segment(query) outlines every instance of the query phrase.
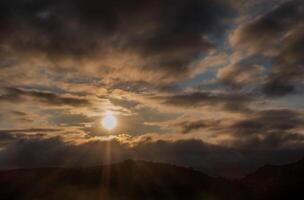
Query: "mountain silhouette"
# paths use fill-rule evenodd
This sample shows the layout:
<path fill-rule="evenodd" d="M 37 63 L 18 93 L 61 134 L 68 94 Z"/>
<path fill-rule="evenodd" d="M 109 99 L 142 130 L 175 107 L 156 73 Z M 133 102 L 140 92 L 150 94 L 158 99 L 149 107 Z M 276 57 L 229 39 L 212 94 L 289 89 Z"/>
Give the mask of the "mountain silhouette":
<path fill-rule="evenodd" d="M 285 165 L 277 166 L 268 164 L 260 168 L 255 172 L 247 176 L 241 180 L 241 184 L 246 186 L 249 190 L 250 196 L 256 199 L 266 200 L 267 199 L 304 199 L 303 187 L 304 185 L 304 158 L 297 162 Z"/>
<path fill-rule="evenodd" d="M 127 160 L 123 162 L 115 164 L 97 167 L 69 169 L 61 168 L 21 169 L 16 170 L 0 171 L 0 199 L 9 200 L 53 200 L 57 199 L 90 200 L 96 199 L 125 200 L 138 199 L 143 200 L 164 199 L 168 200 L 172 199 L 217 200 L 284 199 L 303 199 L 304 196 L 301 191 L 304 181 L 304 160 L 291 164 L 280 166 L 265 165 L 242 179 L 233 181 L 222 178 L 215 178 L 190 168 L 180 167 L 168 164 L 157 163 L 142 161 Z"/>

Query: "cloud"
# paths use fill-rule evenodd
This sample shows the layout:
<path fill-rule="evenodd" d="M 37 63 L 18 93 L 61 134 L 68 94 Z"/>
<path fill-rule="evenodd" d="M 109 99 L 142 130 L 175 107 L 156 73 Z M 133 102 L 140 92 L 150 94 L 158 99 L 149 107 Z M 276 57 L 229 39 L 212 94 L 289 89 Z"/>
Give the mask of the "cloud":
<path fill-rule="evenodd" d="M 269 83 L 268 81 L 264 86 L 263 84 L 262 90 L 267 96 L 272 97 L 279 97 L 287 95 L 293 93 L 295 93 L 296 89 L 294 85 L 290 83 L 282 81 L 283 80 L 277 79 L 269 79 Z"/>
<path fill-rule="evenodd" d="M 227 124 L 218 128 L 229 135 L 231 139 L 229 143 L 233 146 L 237 146 L 240 148 L 250 150 L 248 149 L 253 149 L 257 150 L 260 149 L 264 150 L 271 149 L 295 148 L 296 149 L 300 147 L 304 144 L 303 125 L 304 120 L 303 113 L 297 111 L 285 109 L 276 109 L 272 110 L 265 110 L 250 114 L 250 115 L 244 118 L 236 120 L 228 120 Z"/>
<path fill-rule="evenodd" d="M 20 141 L 25 140 L 37 139 L 38 138 L 43 139 L 45 135 L 44 133 L 55 132 L 61 131 L 59 130 L 61 129 L 42 128 L 38 129 L 31 128 L 33 129 L 18 129 L 12 130 L 14 129 L 4 130 L 0 130 L 0 149 L 4 149 L 8 146 Z M 28 133 L 32 133 L 33 134 L 28 134 Z"/>
<path fill-rule="evenodd" d="M 185 134 L 197 133 L 201 133 L 205 135 L 207 135 L 211 129 L 216 129 L 216 127 L 220 128 L 221 127 L 220 122 L 220 120 L 216 119 L 200 119 L 193 117 L 187 116 L 183 116 L 179 118 L 163 122 L 157 122 L 153 123 L 153 125 L 157 125 L 163 127 L 161 128 L 167 131 L 168 131 L 173 129 L 174 131 L 173 132 Z"/>
<path fill-rule="evenodd" d="M 12 129 L 4 130 L 0 130 L 0 134 L 9 133 L 7 134 L 12 133 L 29 133 L 44 132 L 57 132 L 61 130 L 62 129 L 46 128 L 32 128 L 28 129 Z"/>
<path fill-rule="evenodd" d="M 0 40 L 4 47 L 0 49 L 3 58 L 16 57 L 17 62 L 33 64 L 47 66 L 51 70 L 62 72 L 79 72 L 102 75 L 106 77 L 117 78 L 125 80 L 155 82 L 155 80 L 167 82 L 185 78 L 192 75 L 193 65 L 201 56 L 216 48 L 217 44 L 211 41 L 208 37 L 211 33 L 221 37 L 227 28 L 227 21 L 234 16 L 233 8 L 226 2 L 205 0 L 175 1 L 170 0 L 162 1 L 153 1 L 146 2 L 135 0 L 116 2 L 105 0 L 100 1 L 66 0 L 58 2 L 52 1 L 41 2 L 37 1 L 1 1 L 2 12 L 0 18 L 0 25 L 3 31 L 0 36 Z"/>
<path fill-rule="evenodd" d="M 2 147 L 8 144 L 11 144 L 17 140 L 21 139 L 19 138 L 15 135 L 12 134 L 5 131 L 0 131 L 0 147 Z"/>
<path fill-rule="evenodd" d="M 244 25 L 240 25 L 233 33 L 230 37 L 230 42 L 233 47 L 240 47 L 249 48 L 255 51 L 259 51 L 259 50 L 264 52 L 270 49 L 275 48 L 279 44 L 280 40 L 277 39 L 281 38 L 288 31 L 301 24 L 301 20 L 300 20 L 303 15 L 302 6 L 303 6 L 303 2 L 299 0 L 292 0 L 294 1 L 289 1 L 283 4 L 269 12 Z"/>
<path fill-rule="evenodd" d="M 1 0 L 0 5 L 0 104 L 0 127 L 0 167 L 70 166 L 93 165 L 109 162 L 106 152 L 111 145 L 111 162 L 130 158 L 147 159 L 191 166 L 215 172 L 246 171 L 263 162 L 289 161 L 303 153 L 303 114 L 301 108 L 302 96 L 294 96 L 285 100 L 277 98 L 282 96 L 304 91 L 303 28 L 304 6 L 301 0 L 238 1 L 226 0 L 160 0 L 150 1 L 128 0 L 124 1 L 94 0 L 31 1 Z M 100 125 L 101 114 L 110 109 L 119 121 L 117 128 L 109 134 Z M 59 135 L 63 138 L 54 138 Z"/>
<path fill-rule="evenodd" d="M 199 138 L 206 142 L 224 146 L 236 147 L 249 150 L 281 148 L 288 147 L 298 148 L 300 146 L 304 144 L 303 127 L 304 117 L 302 112 L 288 109 L 270 109 L 266 110 L 262 110 L 248 113 L 243 113 L 240 115 L 233 115 L 229 114 L 223 115 L 211 115 L 209 116 L 203 115 L 201 119 L 197 116 L 192 118 L 187 116 L 181 117 L 182 118 L 160 123 L 158 124 L 166 130 L 175 130 L 175 133 L 187 133 L 184 138 Z M 181 139 L 181 135 L 177 135 L 174 137 Z"/>
<path fill-rule="evenodd" d="M 304 51 L 303 40 L 304 42 L 303 32 L 304 22 L 303 24 L 304 10 L 304 6 L 303 1 L 298 0 L 294 0 L 283 3 L 269 12 L 247 23 L 240 25 L 230 36 L 230 44 L 235 49 L 240 49 L 248 51 L 252 54 L 259 54 L 264 56 L 269 59 L 272 64 L 271 70 L 269 74 L 265 79 L 263 84 L 260 89 L 263 93 L 269 97 L 278 97 L 294 93 L 300 90 L 303 85 L 303 80 L 304 74 L 303 67 L 304 61 L 302 56 Z M 253 68 L 247 68 L 249 71 Z"/>
<path fill-rule="evenodd" d="M 61 106 L 72 106 L 76 107 L 81 106 L 88 106 L 91 104 L 90 103 L 87 99 L 71 97 L 64 97 L 57 94 L 46 91 L 33 90 L 29 90 L 20 88 L 7 88 L 5 94 L 0 96 L 0 103 L 1 101 L 8 102 L 21 102 L 25 100 L 25 99 L 29 97 L 40 102 L 44 103 L 48 105 Z"/>
<path fill-rule="evenodd" d="M 58 166 L 72 167 L 87 166 L 94 166 L 111 162 L 117 162 L 122 160 L 131 158 L 162 162 L 168 162 L 180 165 L 193 167 L 215 175 L 236 176 L 242 175 L 246 172 L 250 171 L 266 162 L 271 163 L 283 163 L 300 158 L 303 152 L 303 148 L 295 149 L 273 150 L 259 150 L 247 151 L 235 148 L 231 148 L 205 143 L 199 140 L 180 140 L 175 142 L 162 140 L 142 143 L 133 147 L 127 146 L 114 140 L 108 141 L 92 141 L 76 145 L 75 144 L 63 142 L 60 138 L 50 138 L 46 139 L 32 138 L 30 139 L 24 139 L 11 144 L 0 152 L 0 163 L 2 167 L 35 167 Z"/>
<path fill-rule="evenodd" d="M 181 122 L 178 124 L 176 125 L 182 127 L 182 133 L 188 133 L 194 130 L 198 130 L 206 127 L 206 123 L 204 121 L 200 120 L 196 121 L 186 122 L 188 121 Z"/>
<path fill-rule="evenodd" d="M 267 150 L 272 149 L 276 149 L 278 150 L 286 148 L 297 149 L 302 147 L 304 143 L 304 138 L 303 134 L 295 132 L 290 132 L 283 131 L 279 132 L 271 132 L 263 134 L 256 135 L 249 137 L 245 137 L 241 140 L 239 140 L 235 141 L 234 145 L 238 146 L 239 148 L 248 149 L 253 146 L 255 149 Z"/>
<path fill-rule="evenodd" d="M 19 111 L 12 111 L 12 113 L 18 116 L 26 116 L 27 114 L 23 112 Z"/>
<path fill-rule="evenodd" d="M 292 130 L 301 127 L 304 121 L 303 113 L 302 115 L 300 112 L 284 109 L 279 110 L 268 110 L 257 112 L 256 114 L 252 114 L 249 118 L 242 120 L 233 124 L 231 127 L 237 135 L 256 134 L 265 134 L 273 132 L 283 132 Z"/>
<path fill-rule="evenodd" d="M 247 85 L 253 84 L 257 84 L 262 80 L 263 67 L 255 64 L 243 64 L 240 63 L 236 64 L 232 64 L 227 66 L 220 69 L 219 70 L 217 74 L 217 79 L 221 82 L 230 86 L 235 87 L 243 87 Z"/>
<path fill-rule="evenodd" d="M 249 94 L 242 93 L 236 94 L 231 93 L 229 94 L 223 93 L 201 92 L 190 92 L 186 93 L 175 94 L 161 97 L 158 97 L 163 104 L 175 106 L 188 107 L 188 108 L 195 107 L 211 107 L 215 106 L 216 107 L 223 108 L 230 111 L 239 112 L 250 111 L 248 104 L 254 101 L 255 97 Z"/>

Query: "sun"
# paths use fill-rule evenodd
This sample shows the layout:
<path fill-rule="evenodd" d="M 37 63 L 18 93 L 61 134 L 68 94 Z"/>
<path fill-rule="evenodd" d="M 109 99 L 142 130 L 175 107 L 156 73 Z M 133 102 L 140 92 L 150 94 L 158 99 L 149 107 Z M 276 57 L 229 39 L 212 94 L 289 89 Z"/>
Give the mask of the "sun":
<path fill-rule="evenodd" d="M 103 118 L 101 122 L 104 129 L 110 130 L 114 129 L 117 125 L 117 120 L 115 116 L 114 116 L 112 112 L 106 112 L 106 113 Z"/>

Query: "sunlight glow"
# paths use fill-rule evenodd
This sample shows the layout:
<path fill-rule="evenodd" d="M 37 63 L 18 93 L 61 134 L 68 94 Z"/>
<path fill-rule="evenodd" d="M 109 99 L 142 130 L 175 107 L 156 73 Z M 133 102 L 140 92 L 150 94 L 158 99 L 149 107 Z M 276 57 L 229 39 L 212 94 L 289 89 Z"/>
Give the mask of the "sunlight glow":
<path fill-rule="evenodd" d="M 111 130 L 115 128 L 117 125 L 117 120 L 115 116 L 114 116 L 112 112 L 107 112 L 103 118 L 102 120 L 102 124 L 103 128 L 108 129 L 106 130 Z"/>

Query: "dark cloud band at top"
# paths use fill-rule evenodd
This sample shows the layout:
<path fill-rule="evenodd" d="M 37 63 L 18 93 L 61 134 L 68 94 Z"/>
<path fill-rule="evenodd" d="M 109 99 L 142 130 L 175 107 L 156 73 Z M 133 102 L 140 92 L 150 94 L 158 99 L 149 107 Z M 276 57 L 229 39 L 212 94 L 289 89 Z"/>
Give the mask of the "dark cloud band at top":
<path fill-rule="evenodd" d="M 227 27 L 226 21 L 234 16 L 232 7 L 224 1 L 196 0 L 185 1 L 181 0 L 177 1 L 168 0 L 162 1 L 143 1 L 135 0 L 121 1 L 93 0 L 87 1 L 83 0 L 45 1 L 1 1 L 0 6 L 3 11 L 0 17 L 0 27 L 2 31 L 0 35 L 0 41 L 6 48 L 0 49 L 2 56 L 6 57 L 16 55 L 21 62 L 25 62 L 33 57 L 40 57 L 47 58 L 47 61 L 53 63 L 55 70 L 81 71 L 85 69 L 83 61 L 90 60 L 96 64 L 94 68 L 94 72 L 111 73 L 115 73 L 117 68 L 121 69 L 128 68 L 151 76 L 156 73 L 159 80 L 167 79 L 172 80 L 176 78 L 181 79 L 187 74 L 191 74 L 190 66 L 201 54 L 205 54 L 216 46 L 207 36 L 214 33 L 220 37 Z M 125 63 L 124 66 L 118 66 L 112 59 L 121 60 L 119 65 Z"/>

